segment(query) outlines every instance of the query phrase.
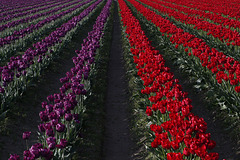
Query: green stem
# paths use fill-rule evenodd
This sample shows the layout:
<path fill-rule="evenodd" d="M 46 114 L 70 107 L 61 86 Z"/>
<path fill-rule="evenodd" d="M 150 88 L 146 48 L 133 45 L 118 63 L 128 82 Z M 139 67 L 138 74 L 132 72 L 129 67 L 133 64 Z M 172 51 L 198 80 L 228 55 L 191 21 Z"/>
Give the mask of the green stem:
<path fill-rule="evenodd" d="M 28 140 L 26 138 L 26 143 L 27 151 L 29 149 L 28 144 Z"/>

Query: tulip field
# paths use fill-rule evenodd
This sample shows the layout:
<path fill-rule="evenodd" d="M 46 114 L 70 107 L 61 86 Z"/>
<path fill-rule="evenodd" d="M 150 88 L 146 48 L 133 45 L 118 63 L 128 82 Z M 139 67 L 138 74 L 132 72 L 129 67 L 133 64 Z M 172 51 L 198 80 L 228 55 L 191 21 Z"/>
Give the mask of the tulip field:
<path fill-rule="evenodd" d="M 46 99 L 39 104 L 42 108 L 38 115 L 37 135 L 36 142 L 29 144 L 33 131 L 27 130 L 21 134 L 22 139 L 15 140 L 26 142 L 21 155 L 15 151 L 8 151 L 8 160 L 59 159 L 81 159 L 78 155 L 84 142 L 81 132 L 86 131 L 88 127 L 86 123 L 89 110 L 93 104 L 96 113 L 103 112 L 102 115 L 107 115 L 103 109 L 106 99 L 104 85 L 107 81 L 107 66 L 111 52 L 109 46 L 119 45 L 112 42 L 114 23 L 121 27 L 119 43 L 121 43 L 125 70 L 128 81 L 129 99 L 128 106 L 131 110 L 132 128 L 133 135 L 141 135 L 135 137 L 136 141 L 140 141 L 139 146 L 143 146 L 143 159 L 178 160 L 207 160 L 230 159 L 239 160 L 240 156 L 237 142 L 240 140 L 240 45 L 240 0 L 225 0 L 185 0 L 181 1 L 173 0 L 53 0 L 46 1 L 20 0 L 0 1 L 0 128 L 12 113 L 17 110 L 18 103 L 35 83 L 43 79 L 43 75 L 52 68 L 54 63 L 59 62 L 64 55 L 64 49 L 74 50 L 71 57 L 72 67 L 59 79 L 54 83 L 62 85 L 48 95 L 42 95 Z M 214 117 L 208 117 L 212 122 L 215 118 L 221 124 L 220 129 L 225 135 L 229 136 L 229 143 L 236 146 L 234 152 L 226 156 L 224 149 L 216 149 L 221 141 L 216 142 L 209 131 L 206 121 L 194 111 L 193 99 L 190 98 L 192 92 L 188 93 L 181 81 L 189 81 L 190 89 L 202 97 L 203 105 L 207 105 L 207 112 L 214 112 Z M 72 47 L 77 35 L 86 32 L 86 37 L 81 37 L 76 47 Z M 176 78 L 175 72 L 181 72 L 181 79 Z M 113 16 L 119 16 L 120 24 Z M 96 74 L 106 78 L 97 78 Z M 93 125 L 98 125 L 97 118 Z M 0 130 L 0 135 L 7 134 Z M 96 104 L 99 100 L 102 106 Z M 0 144 L 0 149 L 5 147 Z M 210 131 L 216 131 L 213 127 Z M 102 153 L 101 144 L 99 149 Z M 45 84 L 46 89 L 49 84 Z M 236 142 L 232 142 L 233 138 Z M 5 139 L 4 143 L 8 143 Z M 90 142 L 94 144 L 98 142 Z"/>

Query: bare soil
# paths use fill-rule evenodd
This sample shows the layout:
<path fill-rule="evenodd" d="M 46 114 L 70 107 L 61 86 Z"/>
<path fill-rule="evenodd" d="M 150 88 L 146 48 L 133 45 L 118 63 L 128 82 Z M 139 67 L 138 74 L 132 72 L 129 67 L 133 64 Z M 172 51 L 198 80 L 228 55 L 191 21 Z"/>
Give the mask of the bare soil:
<path fill-rule="evenodd" d="M 117 6 L 115 1 L 114 20 L 113 35 L 108 72 L 108 84 L 106 101 L 105 132 L 103 148 L 103 160 L 129 160 L 134 158 L 132 156 L 133 152 L 133 143 L 131 139 L 130 130 L 130 111 L 128 103 L 127 86 L 125 75 L 121 38 L 120 22 L 118 14 Z"/>

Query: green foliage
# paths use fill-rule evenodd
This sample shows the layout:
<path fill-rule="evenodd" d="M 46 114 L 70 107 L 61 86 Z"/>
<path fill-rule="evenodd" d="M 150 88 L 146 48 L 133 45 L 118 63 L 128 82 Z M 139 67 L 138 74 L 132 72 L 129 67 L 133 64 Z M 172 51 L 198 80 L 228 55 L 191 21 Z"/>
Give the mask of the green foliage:
<path fill-rule="evenodd" d="M 149 126 L 148 122 L 149 122 L 148 118 L 145 112 L 146 108 L 146 106 L 150 104 L 150 102 L 146 96 L 141 93 L 141 89 L 143 88 L 143 82 L 139 77 L 137 74 L 137 71 L 135 63 L 133 61 L 133 57 L 130 51 L 130 47 L 127 37 L 126 39 L 125 29 L 121 22 L 122 32 L 122 42 L 124 59 L 125 63 L 126 73 L 128 81 L 129 101 L 129 106 L 131 110 L 131 131 L 134 136 L 134 140 L 137 145 L 136 148 L 140 149 L 139 156 L 143 159 L 152 159 L 153 157 L 150 152 L 148 152 L 150 148 L 151 142 L 153 140 L 151 136 L 149 137 L 150 132 L 149 131 Z"/>

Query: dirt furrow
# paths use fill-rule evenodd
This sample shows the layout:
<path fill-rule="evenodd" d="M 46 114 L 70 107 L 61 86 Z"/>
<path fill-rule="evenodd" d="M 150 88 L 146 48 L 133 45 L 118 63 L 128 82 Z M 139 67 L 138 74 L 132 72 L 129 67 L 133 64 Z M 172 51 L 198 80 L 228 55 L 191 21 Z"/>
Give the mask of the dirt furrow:
<path fill-rule="evenodd" d="M 124 66 L 121 43 L 121 37 L 120 22 L 116 5 L 114 12 L 114 23 L 112 44 L 111 48 L 109 65 L 108 72 L 108 84 L 106 104 L 105 133 L 105 137 L 103 149 L 103 156 L 105 160 L 125 160 L 132 159 L 131 154 L 132 142 L 130 136 L 130 121 L 129 117 L 130 109 L 128 108 L 127 85 L 125 74 Z"/>

